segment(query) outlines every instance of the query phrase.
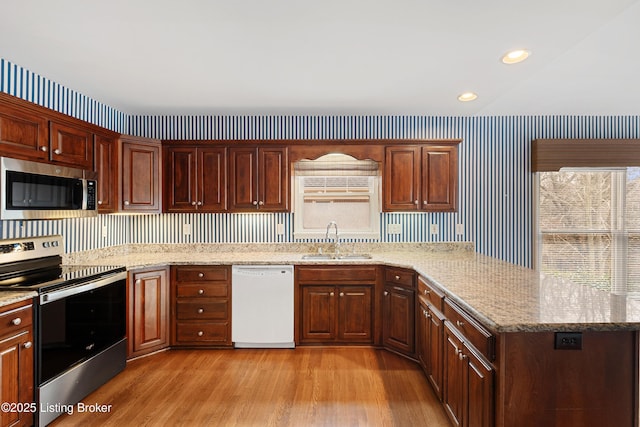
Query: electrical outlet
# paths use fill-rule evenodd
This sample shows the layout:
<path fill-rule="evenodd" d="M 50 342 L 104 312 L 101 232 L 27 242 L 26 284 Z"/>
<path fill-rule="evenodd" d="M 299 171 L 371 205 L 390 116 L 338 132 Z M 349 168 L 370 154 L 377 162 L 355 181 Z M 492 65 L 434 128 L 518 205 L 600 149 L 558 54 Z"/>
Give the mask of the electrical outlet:
<path fill-rule="evenodd" d="M 430 234 L 435 235 L 437 235 L 439 233 L 438 226 L 437 224 L 430 224 Z"/>
<path fill-rule="evenodd" d="M 402 228 L 401 224 L 397 223 L 392 223 L 394 224 L 387 224 L 387 234 L 401 234 L 402 232 Z"/>
<path fill-rule="evenodd" d="M 582 350 L 582 333 L 578 332 L 556 332 L 555 337 L 555 349 L 560 350 Z"/>
<path fill-rule="evenodd" d="M 187 223 L 184 223 L 183 226 L 183 233 L 185 236 L 193 234 L 192 233 L 192 231 L 191 224 Z"/>
<path fill-rule="evenodd" d="M 463 235 L 465 230 L 464 229 L 464 224 L 459 223 L 457 224 L 456 225 L 456 235 Z"/>

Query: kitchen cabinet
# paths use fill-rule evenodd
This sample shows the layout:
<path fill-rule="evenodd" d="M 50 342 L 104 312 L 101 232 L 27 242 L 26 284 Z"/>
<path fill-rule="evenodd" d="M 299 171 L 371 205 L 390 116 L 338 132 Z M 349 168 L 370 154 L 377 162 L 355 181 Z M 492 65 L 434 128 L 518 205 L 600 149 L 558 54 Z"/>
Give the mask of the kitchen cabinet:
<path fill-rule="evenodd" d="M 443 390 L 443 403 L 447 414 L 454 425 L 464 427 L 473 426 L 488 427 L 493 425 L 494 419 L 493 405 L 494 381 L 494 369 L 485 356 L 493 354 L 493 336 L 461 309 L 445 299 L 444 345 L 443 362 L 444 383 Z"/>
<path fill-rule="evenodd" d="M 33 337 L 33 307 L 31 299 L 0 308 L 0 373 L 1 379 L 0 402 L 12 404 L 25 405 L 25 409 L 29 409 L 29 405 L 35 401 L 34 390 L 34 360 Z M 33 412 L 29 410 L 21 412 L 16 412 L 9 410 L 1 410 L 0 415 L 0 425 L 5 426 L 29 426 L 33 424 Z"/>
<path fill-rule="evenodd" d="M 231 347 L 231 266 L 188 266 L 172 266 L 171 271 L 172 318 L 171 327 L 172 331 L 171 340 L 172 346 L 193 347 Z"/>
<path fill-rule="evenodd" d="M 430 144 L 412 145 L 397 145 L 385 147 L 385 155 L 383 181 L 383 210 L 388 211 L 426 211 L 451 212 L 456 210 L 457 202 L 458 168 L 458 142 L 443 142 Z"/>
<path fill-rule="evenodd" d="M 298 266 L 296 270 L 298 318 L 296 324 L 298 344 L 374 344 L 374 291 L 377 278 L 377 267 L 371 266 Z"/>
<path fill-rule="evenodd" d="M 382 304 L 382 312 L 383 344 L 387 348 L 413 358 L 415 354 L 415 272 L 411 270 L 391 267 L 386 267 Z"/>
<path fill-rule="evenodd" d="M 269 212 L 285 212 L 289 210 L 289 176 L 288 151 L 287 147 L 265 146 L 246 146 L 229 148 L 229 188 L 230 210 L 237 212 L 253 212 L 257 210 Z"/>
<path fill-rule="evenodd" d="M 94 165 L 98 180 L 97 185 L 97 204 L 99 213 L 112 213 L 116 211 L 118 207 L 117 200 L 118 176 L 118 138 L 117 134 L 110 135 L 102 134 L 95 134 L 94 157 Z"/>
<path fill-rule="evenodd" d="M 50 138 L 49 149 L 50 160 L 56 163 L 84 170 L 93 170 L 94 155 L 93 151 L 94 147 L 93 133 L 80 122 L 52 121 L 49 122 L 50 126 L 49 133 Z"/>
<path fill-rule="evenodd" d="M 6 95 L 0 93 L 0 130 L 0 154 L 4 156 L 36 161 L 46 162 L 49 158 L 49 143 L 48 120 L 44 115 L 30 109 L 18 107 L 9 103 L 14 101 Z"/>
<path fill-rule="evenodd" d="M 161 213 L 161 194 L 162 173 L 161 162 L 161 148 L 160 141 L 152 139 L 124 136 L 120 138 L 120 151 L 119 160 L 121 175 L 120 190 L 120 202 L 119 211 L 127 212 Z"/>
<path fill-rule="evenodd" d="M 127 325 L 128 335 L 128 357 L 135 357 L 165 348 L 169 346 L 170 285 L 168 267 L 162 268 L 150 268 L 133 270 L 129 272 L 129 283 L 127 295 L 128 313 Z"/>
<path fill-rule="evenodd" d="M 439 399 L 442 400 L 443 372 L 443 347 L 444 343 L 443 332 L 445 318 L 443 312 L 444 294 L 434 287 L 429 284 L 424 278 L 418 276 L 418 297 L 419 305 L 416 320 L 417 356 L 419 362 L 427 378 Z"/>
<path fill-rule="evenodd" d="M 227 210 L 227 148 L 218 146 L 180 146 L 163 146 L 163 169 L 164 181 L 163 192 L 165 212 L 222 212 Z"/>

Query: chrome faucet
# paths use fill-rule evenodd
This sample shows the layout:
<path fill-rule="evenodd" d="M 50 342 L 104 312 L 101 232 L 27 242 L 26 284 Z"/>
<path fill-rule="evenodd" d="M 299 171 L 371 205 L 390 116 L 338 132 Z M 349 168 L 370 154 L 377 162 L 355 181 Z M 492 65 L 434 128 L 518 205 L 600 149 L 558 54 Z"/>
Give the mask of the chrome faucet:
<path fill-rule="evenodd" d="M 326 233 L 326 238 L 327 242 L 329 239 L 329 235 L 331 227 L 334 226 L 335 228 L 335 235 L 333 248 L 334 256 L 338 257 L 339 253 L 339 248 L 340 244 L 339 239 L 338 225 L 337 225 L 336 221 L 330 221 L 327 226 Z"/>

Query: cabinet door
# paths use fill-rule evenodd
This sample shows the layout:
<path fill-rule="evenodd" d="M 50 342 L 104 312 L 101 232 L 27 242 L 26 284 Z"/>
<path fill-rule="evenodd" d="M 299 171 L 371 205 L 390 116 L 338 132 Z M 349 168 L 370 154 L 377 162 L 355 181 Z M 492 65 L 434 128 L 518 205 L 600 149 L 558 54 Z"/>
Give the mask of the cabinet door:
<path fill-rule="evenodd" d="M 371 343 L 373 339 L 372 314 L 372 301 L 373 295 L 371 286 L 340 286 L 338 289 L 338 340 L 352 343 Z"/>
<path fill-rule="evenodd" d="M 383 207 L 385 211 L 414 211 L 420 209 L 420 171 L 421 155 L 420 146 L 409 145 L 405 146 L 388 146 L 385 150 L 385 154 L 383 188 Z"/>
<path fill-rule="evenodd" d="M 255 147 L 238 147 L 229 149 L 229 185 L 230 209 L 236 211 L 255 211 L 258 205 L 257 184 L 257 151 Z"/>
<path fill-rule="evenodd" d="M 110 137 L 99 135 L 95 135 L 95 145 L 94 149 L 95 157 L 94 162 L 95 170 L 98 174 L 97 199 L 99 213 L 111 213 L 117 210 L 117 202 L 116 198 L 117 192 L 117 173 L 118 169 L 117 156 L 117 139 L 114 137 Z"/>
<path fill-rule="evenodd" d="M 383 296 L 383 339 L 384 345 L 410 356 L 413 356 L 415 351 L 414 329 L 415 319 L 415 291 L 396 286 L 385 285 Z"/>
<path fill-rule="evenodd" d="M 335 287 L 331 286 L 301 286 L 301 293 L 302 302 L 301 313 L 301 342 L 323 342 L 335 340 L 336 334 Z"/>
<path fill-rule="evenodd" d="M 128 321 L 129 329 L 129 356 L 136 356 L 167 347 L 169 343 L 168 327 L 169 323 L 169 285 L 167 268 L 139 271 L 131 273 L 131 280 L 129 296 L 129 317 Z"/>
<path fill-rule="evenodd" d="M 93 164 L 94 158 L 93 152 L 94 146 L 93 133 L 83 128 L 64 123 L 50 121 L 50 160 L 62 164 L 81 169 L 90 170 L 95 169 Z"/>
<path fill-rule="evenodd" d="M 197 180 L 198 186 L 196 194 L 197 196 L 197 207 L 199 212 L 218 212 L 225 211 L 227 207 L 227 164 L 226 149 L 223 147 L 199 147 L 197 152 L 198 160 L 198 167 L 197 165 L 198 176 Z"/>
<path fill-rule="evenodd" d="M 444 315 L 431 306 L 428 308 L 427 329 L 428 351 L 426 354 L 427 377 L 438 397 L 442 400 L 443 376 L 443 350 L 444 342 L 443 335 Z"/>
<path fill-rule="evenodd" d="M 33 338 L 30 330 L 26 330 L 16 335 L 10 336 L 0 340 L 0 374 L 2 382 L 0 390 L 0 402 L 27 404 L 34 402 L 33 350 Z M 5 426 L 31 426 L 33 421 L 33 412 L 26 411 L 22 412 L 0 411 L 0 425 Z"/>
<path fill-rule="evenodd" d="M 258 206 L 260 210 L 272 212 L 279 211 L 288 211 L 289 191 L 288 157 L 287 155 L 288 151 L 286 147 L 266 147 L 258 149 Z"/>
<path fill-rule="evenodd" d="M 491 366 L 478 357 L 470 350 L 467 347 L 462 361 L 466 361 L 465 372 L 465 376 L 466 384 L 465 389 L 467 405 L 466 404 L 467 413 L 465 417 L 465 425 L 468 426 L 488 427 L 493 426 L 493 392 L 494 372 Z"/>
<path fill-rule="evenodd" d="M 463 352 L 463 347 L 462 343 L 452 331 L 447 323 L 445 323 L 444 330 L 444 335 L 445 339 L 444 344 L 443 366 L 444 372 L 443 402 L 448 416 L 453 425 L 462 427 L 464 419 L 464 399 L 465 395 L 464 390 L 464 372 L 463 361 L 460 356 Z"/>
<path fill-rule="evenodd" d="M 456 211 L 457 191 L 457 146 L 425 146 L 422 150 L 422 209 L 429 211 Z"/>
<path fill-rule="evenodd" d="M 165 182 L 163 194 L 165 209 L 166 212 L 174 212 L 195 211 L 197 202 L 196 183 L 196 148 L 190 147 L 167 147 L 164 152 L 164 178 Z"/>
<path fill-rule="evenodd" d="M 161 209 L 160 195 L 161 170 L 160 165 L 161 153 L 159 141 L 138 141 L 131 139 L 122 139 L 122 159 L 121 163 L 122 173 L 122 204 L 121 209 L 125 211 L 159 213 Z"/>
<path fill-rule="evenodd" d="M 49 157 L 48 122 L 46 118 L 38 115 L 29 111 L 11 107 L 0 103 L 0 154 L 5 156 L 22 158 L 37 161 L 47 161 Z"/>

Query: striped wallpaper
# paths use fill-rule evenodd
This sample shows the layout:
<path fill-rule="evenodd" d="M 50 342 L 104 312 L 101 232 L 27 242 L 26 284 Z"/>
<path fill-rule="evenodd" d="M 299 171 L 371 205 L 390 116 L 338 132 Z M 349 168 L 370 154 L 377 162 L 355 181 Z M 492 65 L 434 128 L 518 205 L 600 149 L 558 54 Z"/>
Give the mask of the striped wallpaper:
<path fill-rule="evenodd" d="M 640 138 L 640 116 L 516 116 L 482 117 L 368 116 L 126 116 L 105 105 L 91 111 L 109 111 L 112 129 L 133 135 L 165 139 L 267 139 L 306 139 L 311 144 L 321 144 L 323 139 L 462 139 L 459 155 L 459 208 L 457 213 L 381 213 L 381 242 L 402 242 L 474 241 L 478 252 L 525 266 L 531 266 L 533 233 L 532 212 L 533 177 L 530 171 L 530 148 L 532 140 L 538 138 Z M 102 215 L 97 218 L 34 222 L 0 221 L 0 234 L 4 238 L 37 234 L 61 233 L 65 236 L 67 252 L 72 252 L 128 243 L 182 243 L 293 242 L 293 214 L 175 214 L 126 216 L 116 215 Z M 55 84 L 0 59 L 0 90 L 54 108 L 60 102 L 40 95 L 44 87 L 66 92 Z M 69 111 L 85 110 L 93 101 L 69 91 L 62 105 Z M 388 224 L 401 224 L 401 234 L 387 234 Z M 430 234 L 430 224 L 438 224 L 438 234 Z M 191 234 L 184 234 L 184 224 L 190 224 Z M 455 234 L 458 223 L 463 230 L 462 235 Z M 104 119 L 100 114 L 87 121 Z M 285 234 L 277 234 L 280 223 Z"/>

